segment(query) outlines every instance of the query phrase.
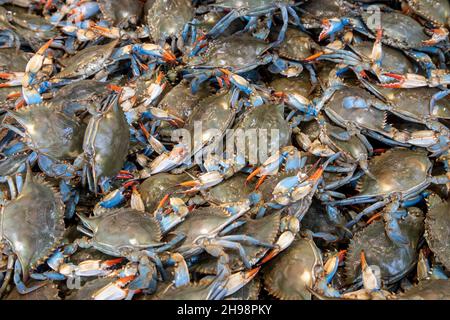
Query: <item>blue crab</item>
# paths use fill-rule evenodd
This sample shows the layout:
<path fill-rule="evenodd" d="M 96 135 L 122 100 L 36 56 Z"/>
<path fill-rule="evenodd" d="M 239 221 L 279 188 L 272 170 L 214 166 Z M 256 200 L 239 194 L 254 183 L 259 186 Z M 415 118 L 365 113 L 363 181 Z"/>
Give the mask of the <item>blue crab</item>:
<path fill-rule="evenodd" d="M 376 211 L 376 210 L 384 208 L 381 213 L 384 218 L 388 237 L 394 242 L 400 245 L 409 245 L 409 240 L 402 233 L 398 223 L 407 216 L 407 212 L 401 206 L 408 206 L 408 203 L 414 203 L 424 190 L 432 183 L 447 183 L 448 178 L 446 175 L 438 176 L 431 176 L 432 163 L 429 160 L 425 152 L 418 150 L 412 150 L 401 148 L 393 148 L 380 155 L 373 158 L 369 161 L 369 169 L 375 178 L 374 179 L 367 176 L 363 176 L 358 185 L 359 194 L 355 196 L 341 200 L 333 201 L 329 204 L 336 206 L 355 204 L 372 203 L 355 217 L 352 221 L 347 224 L 347 227 L 351 227 L 363 217 Z"/>
<path fill-rule="evenodd" d="M 8 268 L 2 288 L 4 291 L 12 273 L 14 282 L 19 293 L 25 294 L 43 286 L 47 282 L 40 282 L 28 288 L 21 280 L 27 281 L 33 269 L 44 262 L 47 258 L 61 243 L 64 232 L 64 205 L 60 195 L 51 187 L 41 179 L 32 175 L 29 165 L 25 182 L 17 198 L 12 199 L 5 204 L 1 214 L 2 225 L 0 235 L 3 253 L 8 255 Z"/>
<path fill-rule="evenodd" d="M 249 21 L 244 31 L 252 29 L 257 23 L 259 17 L 264 15 L 268 16 L 268 26 L 270 30 L 272 16 L 279 10 L 280 10 L 283 22 L 283 25 L 279 33 L 278 38 L 272 45 L 273 46 L 279 45 L 283 40 L 288 26 L 289 14 L 294 20 L 296 25 L 300 27 L 300 20 L 294 8 L 296 5 L 295 1 L 289 0 L 270 1 L 266 0 L 247 0 L 243 1 L 231 0 L 223 0 L 211 5 L 215 8 L 223 10 L 229 10 L 229 13 L 218 22 L 215 27 L 208 32 L 206 36 L 211 38 L 215 38 L 226 30 L 233 21 L 241 17 L 247 17 Z"/>

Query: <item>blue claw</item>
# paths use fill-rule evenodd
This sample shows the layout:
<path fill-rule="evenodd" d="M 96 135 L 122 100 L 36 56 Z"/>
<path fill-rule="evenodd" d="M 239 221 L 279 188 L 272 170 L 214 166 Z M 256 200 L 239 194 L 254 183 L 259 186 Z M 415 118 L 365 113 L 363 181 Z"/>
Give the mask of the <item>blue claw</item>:
<path fill-rule="evenodd" d="M 319 36 L 319 41 L 321 41 L 330 36 L 335 34 L 336 33 L 341 31 L 347 26 L 351 24 L 351 20 L 348 18 L 344 18 L 340 19 L 334 18 L 336 19 L 324 19 L 322 23 L 322 27 L 323 29 Z"/>

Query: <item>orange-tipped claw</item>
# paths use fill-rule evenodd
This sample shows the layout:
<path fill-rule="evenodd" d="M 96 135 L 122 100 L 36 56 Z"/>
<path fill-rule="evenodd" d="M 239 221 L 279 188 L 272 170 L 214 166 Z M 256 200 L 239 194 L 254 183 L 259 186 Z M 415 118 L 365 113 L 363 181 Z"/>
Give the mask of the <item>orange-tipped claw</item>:
<path fill-rule="evenodd" d="M 260 167 L 256 169 L 246 178 L 245 182 L 245 186 L 251 179 L 254 179 L 252 178 L 256 176 L 261 172 L 261 168 Z"/>
<path fill-rule="evenodd" d="M 122 87 L 121 87 L 117 85 L 112 84 L 108 84 L 107 87 L 109 89 L 115 92 L 120 93 L 122 91 Z"/>
<path fill-rule="evenodd" d="M 6 88 L 11 87 L 13 86 L 9 83 L 0 83 L 0 88 Z"/>
<path fill-rule="evenodd" d="M 44 53 L 50 46 L 53 42 L 54 39 L 53 38 L 49 40 L 37 51 L 37 54 L 41 55 L 45 54 Z"/>
<path fill-rule="evenodd" d="M 143 133 L 147 140 L 150 138 L 150 134 L 143 124 L 141 123 L 143 122 L 139 122 L 139 125 Z"/>
<path fill-rule="evenodd" d="M 255 187 L 255 190 L 258 190 L 260 186 L 261 186 L 268 176 L 266 175 L 262 175 L 264 176 L 261 176 L 257 183 Z"/>
<path fill-rule="evenodd" d="M 20 98 L 20 100 L 16 102 L 15 109 L 15 110 L 19 110 L 20 109 L 24 106 L 25 106 L 25 100 L 22 98 Z"/>
<path fill-rule="evenodd" d="M 367 224 L 370 224 L 374 221 L 380 218 L 382 215 L 381 213 L 378 213 L 374 215 L 367 221 Z"/>
<path fill-rule="evenodd" d="M 312 61 L 316 60 L 316 59 L 325 54 L 324 52 L 320 52 L 316 53 L 310 56 L 303 60 L 308 62 Z"/>
<path fill-rule="evenodd" d="M 310 176 L 309 180 L 314 181 L 316 181 L 321 178 L 324 171 L 324 168 L 325 167 L 321 166 Z"/>
<path fill-rule="evenodd" d="M 347 252 L 347 250 L 342 250 L 338 252 L 338 255 L 339 263 L 342 263 L 344 259 Z"/>
<path fill-rule="evenodd" d="M 162 72 L 158 72 L 157 78 L 156 81 L 157 84 L 161 84 L 163 79 L 164 79 L 165 74 Z"/>
<path fill-rule="evenodd" d="M 156 210 L 158 210 L 164 207 L 168 200 L 169 200 L 170 196 L 170 194 L 166 194 L 163 198 L 159 203 Z"/>
<path fill-rule="evenodd" d="M 178 184 L 178 186 L 187 187 L 194 187 L 199 185 L 199 182 L 195 180 L 190 180 L 192 181 L 181 182 L 183 183 Z"/>
<path fill-rule="evenodd" d="M 275 93 L 274 91 L 272 95 L 279 98 L 285 98 L 286 96 L 286 94 L 284 92 L 280 91 L 276 91 Z"/>
<path fill-rule="evenodd" d="M 115 259 L 107 260 L 101 263 L 104 264 L 109 267 L 116 265 L 120 263 L 125 259 L 123 258 L 117 258 Z"/>
<path fill-rule="evenodd" d="M 128 276 L 118 279 L 117 282 L 118 283 L 122 285 L 125 285 L 135 279 L 135 276 L 133 275 L 129 275 L 131 276 Z"/>
<path fill-rule="evenodd" d="M 134 181 L 129 181 L 123 184 L 122 187 L 126 189 L 132 186 L 134 187 L 137 183 L 137 181 L 133 180 Z"/>
<path fill-rule="evenodd" d="M 260 262 L 259 265 L 262 265 L 274 258 L 276 256 L 277 256 L 280 251 L 279 249 L 275 248 L 276 249 L 272 249 Z"/>
<path fill-rule="evenodd" d="M 21 92 L 14 92 L 7 95 L 7 100 L 9 100 L 16 99 L 21 97 Z"/>
<path fill-rule="evenodd" d="M 168 62 L 172 62 L 171 63 L 176 61 L 176 57 L 172 52 L 165 50 L 163 54 L 163 57 L 164 61 Z"/>
<path fill-rule="evenodd" d="M 10 73 L 0 73 L 0 79 L 2 79 L 9 80 L 14 78 L 14 74 Z"/>
<path fill-rule="evenodd" d="M 251 279 L 256 276 L 256 275 L 259 271 L 261 268 L 261 266 L 259 266 L 257 267 L 252 269 L 246 272 L 245 275 L 246 279 Z"/>
<path fill-rule="evenodd" d="M 365 256 L 364 250 L 361 250 L 361 254 L 359 255 L 361 255 L 360 260 L 361 258 L 361 268 L 364 270 L 367 266 L 367 262 Z"/>

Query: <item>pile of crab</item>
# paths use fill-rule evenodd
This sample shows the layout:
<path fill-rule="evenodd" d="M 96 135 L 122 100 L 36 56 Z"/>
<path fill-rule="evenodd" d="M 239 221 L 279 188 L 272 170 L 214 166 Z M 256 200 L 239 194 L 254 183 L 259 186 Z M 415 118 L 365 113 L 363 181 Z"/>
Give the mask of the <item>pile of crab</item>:
<path fill-rule="evenodd" d="M 449 53 L 450 4 L 448 0 L 351 1 L 347 0 L 191 0 L 0 0 L 0 299 L 78 299 L 87 300 L 152 299 L 450 299 L 450 89 Z"/>

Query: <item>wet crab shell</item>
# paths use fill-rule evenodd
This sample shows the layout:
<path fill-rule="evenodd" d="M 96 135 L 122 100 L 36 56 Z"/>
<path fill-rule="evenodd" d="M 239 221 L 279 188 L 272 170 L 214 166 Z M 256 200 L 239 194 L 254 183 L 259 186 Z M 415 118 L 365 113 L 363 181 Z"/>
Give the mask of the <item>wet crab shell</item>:
<path fill-rule="evenodd" d="M 195 105 L 200 101 L 205 98 L 209 95 L 209 90 L 205 86 L 201 86 L 199 91 L 195 94 L 192 93 L 189 82 L 187 81 L 182 81 L 171 89 L 164 97 L 158 105 L 158 109 L 159 108 L 166 111 L 170 114 L 175 116 L 185 121 L 187 120 L 194 110 Z"/>
<path fill-rule="evenodd" d="M 312 89 L 312 85 L 309 79 L 306 77 L 300 76 L 302 77 L 295 77 L 287 78 L 285 77 L 277 78 L 268 85 L 276 91 L 281 92 L 287 94 L 299 94 L 307 98 L 310 94 Z"/>
<path fill-rule="evenodd" d="M 429 40 L 429 38 L 424 32 L 424 28 L 415 20 L 411 17 L 396 11 L 386 12 L 380 11 L 381 24 L 383 31 L 383 35 L 382 42 L 393 47 L 404 49 L 420 48 L 420 47 L 424 46 L 423 42 Z M 365 23 L 372 33 L 376 35 L 376 24 L 370 22 L 373 17 L 374 12 L 363 12 L 361 15 Z"/>
<path fill-rule="evenodd" d="M 282 43 L 278 48 L 279 56 L 290 60 L 301 61 L 313 55 L 315 50 L 319 50 L 320 48 L 309 35 L 297 29 L 292 28 L 288 28 L 286 32 L 285 39 Z"/>
<path fill-rule="evenodd" d="M 246 183 L 246 175 L 239 173 L 221 183 L 209 189 L 206 193 L 206 200 L 216 204 L 235 203 L 245 201 L 252 192 L 254 188 L 254 184 L 250 183 Z"/>
<path fill-rule="evenodd" d="M 408 6 L 418 15 L 422 17 L 430 22 L 435 26 L 446 26 L 450 25 L 450 3 L 446 0 L 407 0 Z"/>
<path fill-rule="evenodd" d="M 279 231 L 280 225 L 280 213 L 275 213 L 259 219 L 252 219 L 248 218 L 243 226 L 232 231 L 230 235 L 236 234 L 241 235 L 241 234 L 253 237 L 265 243 L 273 244 L 275 241 Z M 243 243 L 242 244 L 249 262 L 253 265 L 257 263 L 265 254 L 268 250 L 267 248 L 259 246 L 250 245 Z M 216 274 L 216 259 L 209 259 L 196 265 L 194 268 L 196 272 L 207 274 Z M 230 260 L 229 267 L 234 272 L 243 270 L 245 267 L 239 254 L 235 251 L 227 251 Z"/>
<path fill-rule="evenodd" d="M 321 27 L 321 23 L 323 19 L 332 19 L 332 18 L 348 16 L 349 10 L 345 7 L 346 2 L 343 2 L 339 0 L 316 0 L 312 1 L 307 1 L 301 8 L 303 12 L 300 18 L 302 23 L 306 28 L 311 29 L 318 29 Z"/>
<path fill-rule="evenodd" d="M 59 159 L 73 159 L 79 155 L 82 151 L 82 147 L 85 127 L 77 118 L 68 115 L 63 112 L 54 110 L 48 105 L 40 104 L 26 107 L 16 111 L 10 110 L 9 113 L 19 124 L 25 128 L 26 134 L 30 137 L 31 143 L 30 147 L 40 153 Z"/>
<path fill-rule="evenodd" d="M 191 22 L 194 16 L 194 9 L 190 0 L 156 0 L 146 13 L 147 23 L 150 29 L 150 33 L 153 40 L 158 43 L 172 37 L 180 37 L 184 27 L 187 23 Z"/>
<path fill-rule="evenodd" d="M 122 25 L 126 26 L 130 23 L 136 25 L 139 21 L 142 14 L 143 6 L 143 2 L 134 0 L 99 0 L 98 3 L 100 9 L 105 19 L 109 20 L 115 25 Z"/>
<path fill-rule="evenodd" d="M 7 300 L 62 300 L 59 296 L 59 292 L 57 284 L 53 282 L 51 282 L 44 286 L 36 290 L 26 294 L 20 294 L 15 287 L 12 292 L 4 299 Z"/>
<path fill-rule="evenodd" d="M 233 123 L 235 116 L 235 111 L 230 104 L 231 95 L 231 91 L 222 91 L 215 95 L 210 96 L 200 101 L 196 106 L 190 117 L 189 117 L 184 128 L 190 132 L 192 139 L 193 148 L 192 154 L 194 155 L 201 151 L 203 147 L 212 143 L 218 141 L 222 138 L 226 131 Z M 195 136 L 199 134 L 195 127 L 200 125 L 201 125 L 200 137 Z"/>
<path fill-rule="evenodd" d="M 390 103 L 392 107 L 392 112 L 400 115 L 409 121 L 421 123 L 428 119 L 450 119 L 450 103 L 447 98 L 437 101 L 433 109 L 433 114 L 430 114 L 430 110 L 429 105 L 434 95 L 441 91 L 439 89 L 431 88 L 396 89 L 381 88 L 380 90 Z"/>
<path fill-rule="evenodd" d="M 261 281 L 259 278 L 255 278 L 252 280 L 242 288 L 233 294 L 225 298 L 227 299 L 224 300 L 257 300 L 261 289 Z"/>
<path fill-rule="evenodd" d="M 426 152 L 422 150 L 413 150 L 402 148 L 393 148 L 380 155 L 373 158 L 369 161 L 369 170 L 375 178 L 375 180 L 365 175 L 358 182 L 357 190 L 361 192 L 355 197 L 360 197 L 384 195 L 394 192 L 398 192 L 407 193 L 412 190 L 420 189 L 421 185 L 426 186 L 428 176 L 432 167 L 432 163 L 428 158 Z"/>
<path fill-rule="evenodd" d="M 185 235 L 186 237 L 180 249 L 188 247 L 194 243 L 195 239 L 201 236 L 207 236 L 210 232 L 214 230 L 224 223 L 230 216 L 224 209 L 217 207 L 201 207 L 192 211 L 181 224 L 176 227 L 175 233 L 180 233 Z"/>
<path fill-rule="evenodd" d="M 427 199 L 428 209 L 425 221 L 425 237 L 430 248 L 447 270 L 450 270 L 450 201 L 441 199 L 437 194 L 433 194 Z"/>
<path fill-rule="evenodd" d="M 402 300 L 450 300 L 450 281 L 446 279 L 437 279 L 435 280 L 424 280 L 419 282 L 419 284 L 410 289 L 405 292 L 394 297 L 395 299 Z"/>
<path fill-rule="evenodd" d="M 162 245 L 161 241 L 161 230 L 158 222 L 152 217 L 139 211 L 128 208 L 123 208 L 108 212 L 98 217 L 87 218 L 83 216 L 79 216 L 85 226 L 86 226 L 92 231 L 93 235 L 92 239 L 94 248 L 106 254 L 113 256 L 121 256 L 125 253 L 128 253 L 136 250 L 154 247 Z"/>
<path fill-rule="evenodd" d="M 234 35 L 217 39 L 212 41 L 204 52 L 202 52 L 199 56 L 192 58 L 189 64 L 192 68 L 199 67 L 228 68 L 233 72 L 238 73 L 241 71 L 247 71 L 251 68 L 254 68 L 262 63 L 261 56 L 266 50 L 268 45 L 264 42 L 246 34 Z"/>
<path fill-rule="evenodd" d="M 395 296 L 395 299 L 404 300 L 450 300 L 450 281 L 446 279 L 438 279 L 436 280 L 423 280 L 417 285 L 403 293 L 399 295 Z"/>
<path fill-rule="evenodd" d="M 383 221 L 376 221 L 370 224 L 359 232 L 355 234 L 349 245 L 345 261 L 345 270 L 348 283 L 352 283 L 358 280 L 361 272 L 360 267 L 360 259 L 361 251 L 364 251 L 368 265 L 375 265 L 380 268 L 381 278 L 385 284 L 390 284 L 399 280 L 412 270 L 417 261 L 417 246 L 424 229 L 424 217 L 423 213 L 420 209 L 412 207 L 408 209 L 408 214 L 405 219 L 399 221 L 400 230 L 405 234 L 409 241 L 409 245 L 399 246 L 392 242 L 385 233 L 385 229 Z"/>
<path fill-rule="evenodd" d="M 21 264 L 24 279 L 27 279 L 29 271 L 44 261 L 60 243 L 64 234 L 64 205 L 60 195 L 51 187 L 39 177 L 33 177 L 30 170 L 27 175 L 26 181 L 21 192 L 18 197 L 6 204 L 0 216 L 1 220 L 0 239 L 6 242 L 17 256 Z"/>
<path fill-rule="evenodd" d="M 78 112 L 88 110 L 90 108 L 94 108 L 111 92 L 107 87 L 107 83 L 93 80 L 83 80 L 71 83 L 63 87 L 57 91 L 51 101 L 50 106 L 59 111 L 63 111 L 67 113 Z"/>
<path fill-rule="evenodd" d="M 119 40 L 115 40 L 105 45 L 94 45 L 77 52 L 74 56 L 65 59 L 62 63 L 66 67 L 53 77 L 56 79 L 80 78 L 83 79 L 95 74 L 105 67 L 106 62 L 113 52 L 113 51 Z"/>
<path fill-rule="evenodd" d="M 305 287 L 311 287 L 315 280 L 315 275 L 323 266 L 322 256 L 320 251 L 315 244 L 313 240 L 301 238 L 295 241 L 290 247 L 281 253 L 264 267 L 264 285 L 267 291 L 273 296 L 282 300 L 311 300 L 311 293 Z"/>
<path fill-rule="evenodd" d="M 138 188 L 145 206 L 147 212 L 153 212 L 156 208 L 165 195 L 169 193 L 174 187 L 183 182 L 187 181 L 191 179 L 188 175 L 183 173 L 178 175 L 166 173 L 160 173 L 147 178 Z"/>
<path fill-rule="evenodd" d="M 117 174 L 123 165 L 128 152 L 130 141 L 130 130 L 124 112 L 118 103 L 118 99 L 115 99 L 114 103 L 104 112 L 92 116 L 88 124 L 84 138 L 83 145 L 83 149 L 89 160 L 92 169 L 95 185 L 99 181 L 101 177 L 111 177 Z"/>
<path fill-rule="evenodd" d="M 284 117 L 284 107 L 281 105 L 266 104 L 261 106 L 253 108 L 246 112 L 243 116 L 233 128 L 236 132 L 237 136 L 241 132 L 252 132 L 253 129 L 258 138 L 265 134 L 270 135 L 267 139 L 267 145 L 261 145 L 262 139 L 259 138 L 258 144 L 259 142 L 258 148 L 272 152 L 277 151 L 281 148 L 289 144 L 291 134 L 291 130 L 288 122 Z M 248 140 L 246 140 L 245 150 L 247 159 L 248 161 L 252 154 L 256 157 L 254 141 Z M 265 161 L 267 159 L 260 159 L 259 154 L 257 158 L 257 163 L 252 163 L 252 165 L 257 165 Z M 252 160 L 256 160 L 254 156 Z"/>
<path fill-rule="evenodd" d="M 337 91 L 325 105 L 324 111 L 331 119 L 334 122 L 338 125 L 345 128 L 354 125 L 358 127 L 378 132 L 383 132 L 386 125 L 386 113 L 370 106 L 368 109 L 356 108 L 344 108 L 344 100 L 348 97 L 357 97 L 365 100 L 368 104 L 372 101 L 376 102 L 376 98 L 370 94 L 367 90 L 357 87 L 345 87 L 345 88 Z"/>
<path fill-rule="evenodd" d="M 414 65 L 409 59 L 402 51 L 383 45 L 382 49 L 383 55 L 382 66 L 383 70 L 386 70 L 393 73 L 403 74 L 412 73 L 416 73 L 417 69 Z M 351 45 L 351 48 L 360 54 L 368 58 L 372 56 L 372 52 L 374 43 L 369 41 L 363 41 Z"/>
<path fill-rule="evenodd" d="M 210 288 L 210 281 L 199 281 L 201 282 L 190 283 L 184 286 L 177 288 L 173 286 L 167 287 L 161 293 L 157 293 L 149 298 L 155 300 L 206 300 L 208 296 Z"/>

